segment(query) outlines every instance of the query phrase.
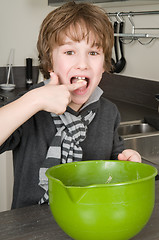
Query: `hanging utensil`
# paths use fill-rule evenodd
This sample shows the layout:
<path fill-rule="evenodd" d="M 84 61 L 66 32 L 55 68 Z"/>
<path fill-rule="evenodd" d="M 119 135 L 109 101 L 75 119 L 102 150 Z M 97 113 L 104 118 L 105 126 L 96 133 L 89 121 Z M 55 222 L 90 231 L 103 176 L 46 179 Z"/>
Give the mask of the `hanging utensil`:
<path fill-rule="evenodd" d="M 119 39 L 119 43 L 120 49 L 121 57 L 117 63 L 116 62 L 116 67 L 115 71 L 116 73 L 120 73 L 124 68 L 126 64 L 126 60 L 124 56 L 123 48 L 123 44 L 120 38 Z M 124 23 L 125 22 L 121 22 L 120 25 L 119 29 L 119 33 L 123 33 Z"/>
<path fill-rule="evenodd" d="M 111 60 L 112 66 L 111 73 L 115 72 L 116 67 L 116 63 L 117 63 L 119 58 L 118 57 L 118 49 L 117 36 L 114 36 L 114 49 L 116 61 L 112 58 Z M 116 34 L 118 30 L 118 22 L 116 22 L 118 21 L 114 22 L 114 34 Z"/>

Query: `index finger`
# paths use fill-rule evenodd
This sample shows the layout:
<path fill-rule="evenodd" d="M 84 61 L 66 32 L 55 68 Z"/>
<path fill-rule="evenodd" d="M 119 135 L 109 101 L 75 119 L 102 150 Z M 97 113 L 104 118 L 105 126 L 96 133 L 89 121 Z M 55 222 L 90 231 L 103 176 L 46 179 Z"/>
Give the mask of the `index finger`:
<path fill-rule="evenodd" d="M 70 84 L 67 85 L 67 87 L 70 92 L 85 86 L 87 83 L 87 82 L 83 80 L 79 80 L 78 82 Z"/>

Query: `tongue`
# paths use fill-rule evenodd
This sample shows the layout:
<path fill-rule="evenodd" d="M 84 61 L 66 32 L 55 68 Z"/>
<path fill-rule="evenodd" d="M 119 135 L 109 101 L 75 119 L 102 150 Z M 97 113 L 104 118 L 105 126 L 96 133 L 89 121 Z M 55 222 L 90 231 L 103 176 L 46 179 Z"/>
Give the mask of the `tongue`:
<path fill-rule="evenodd" d="M 71 81 L 72 84 L 79 82 L 83 82 L 82 81 L 88 82 L 87 81 L 82 79 L 72 78 Z M 84 91 L 87 87 L 87 83 L 86 85 L 77 89 L 76 91 Z"/>

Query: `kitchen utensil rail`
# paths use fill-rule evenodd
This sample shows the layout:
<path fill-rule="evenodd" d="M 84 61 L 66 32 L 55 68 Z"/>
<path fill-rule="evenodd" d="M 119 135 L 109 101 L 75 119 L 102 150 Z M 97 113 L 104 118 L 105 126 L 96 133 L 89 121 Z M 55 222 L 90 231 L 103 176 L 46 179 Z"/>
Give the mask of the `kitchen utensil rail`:
<path fill-rule="evenodd" d="M 140 28 L 135 27 L 134 20 L 133 22 L 133 17 L 137 16 L 150 15 L 158 15 L 159 13 L 159 11 L 143 11 L 135 12 L 129 11 L 131 12 L 122 12 L 106 13 L 112 22 L 112 17 L 116 17 L 115 18 L 119 23 L 123 21 L 124 23 L 125 21 L 124 17 L 128 17 L 128 19 L 131 24 L 132 28 L 132 32 L 130 33 L 115 33 L 114 36 L 119 37 L 123 39 L 129 39 L 131 40 L 130 43 L 134 40 L 138 40 L 141 38 L 147 38 L 151 39 L 147 44 L 148 44 L 153 41 L 151 40 L 158 39 L 159 39 L 159 33 L 151 34 L 153 33 L 136 33 L 135 30 L 155 30 L 159 30 L 159 28 L 157 27 L 142 27 L 144 28 L 138 27 Z M 146 44 L 142 43 L 139 41 L 141 44 L 146 45 Z"/>
<path fill-rule="evenodd" d="M 159 38 L 159 35 L 155 35 L 144 33 L 146 34 L 133 33 L 135 34 L 129 33 L 117 33 L 113 35 L 117 37 L 128 38 L 135 38 L 133 39 L 138 38 L 136 39 L 141 38 L 151 38 L 156 39 L 154 38 Z"/>
<path fill-rule="evenodd" d="M 112 16 L 116 17 L 117 13 L 119 16 L 129 16 L 127 15 L 131 14 L 131 16 L 140 15 L 148 15 L 159 14 L 159 11 L 143 11 L 135 12 L 129 11 L 131 12 L 122 12 L 108 13 L 107 15 L 111 17 Z"/>

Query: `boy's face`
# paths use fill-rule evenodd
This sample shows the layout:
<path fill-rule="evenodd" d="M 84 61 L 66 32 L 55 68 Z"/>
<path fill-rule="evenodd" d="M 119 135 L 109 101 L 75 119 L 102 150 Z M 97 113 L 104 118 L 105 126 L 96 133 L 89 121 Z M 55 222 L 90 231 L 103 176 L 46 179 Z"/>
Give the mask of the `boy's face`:
<path fill-rule="evenodd" d="M 67 36 L 63 45 L 55 47 L 53 51 L 53 70 L 59 78 L 59 84 L 71 84 L 81 79 L 87 81 L 87 85 L 72 92 L 71 93 L 71 101 L 69 106 L 77 112 L 81 107 L 89 98 L 101 80 L 102 74 L 104 71 L 104 56 L 103 49 L 96 46 L 91 46 L 91 35 L 90 37 L 90 41 L 84 40 L 77 42 L 72 40 Z"/>

